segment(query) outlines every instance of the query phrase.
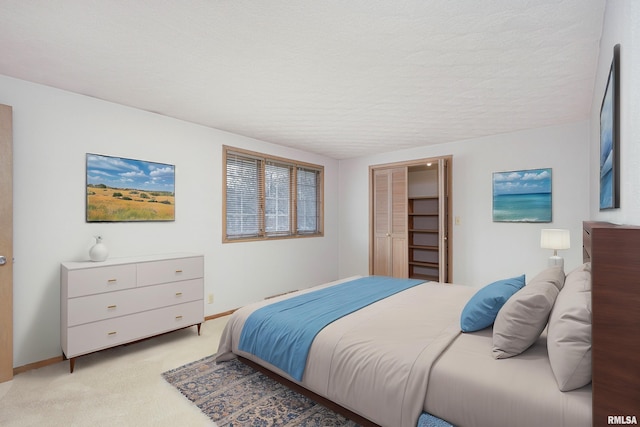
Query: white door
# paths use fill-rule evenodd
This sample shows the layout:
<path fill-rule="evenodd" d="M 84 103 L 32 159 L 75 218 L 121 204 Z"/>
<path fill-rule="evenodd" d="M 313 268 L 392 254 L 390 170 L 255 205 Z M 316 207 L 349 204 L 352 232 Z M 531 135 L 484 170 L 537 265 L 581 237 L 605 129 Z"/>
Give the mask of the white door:
<path fill-rule="evenodd" d="M 5 382 L 13 379 L 13 261 L 12 237 L 13 233 L 12 180 L 12 107 L 0 104 L 0 382 Z"/>

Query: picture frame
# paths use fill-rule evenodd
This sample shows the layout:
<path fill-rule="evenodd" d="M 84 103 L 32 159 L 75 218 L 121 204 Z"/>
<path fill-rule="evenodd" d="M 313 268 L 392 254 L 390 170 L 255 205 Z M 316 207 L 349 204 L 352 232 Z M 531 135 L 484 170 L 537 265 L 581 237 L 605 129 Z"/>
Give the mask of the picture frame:
<path fill-rule="evenodd" d="M 493 222 L 536 223 L 547 223 L 552 222 L 552 168 L 541 168 L 539 169 L 518 170 L 493 173 Z"/>
<path fill-rule="evenodd" d="M 616 209 L 620 207 L 620 44 L 614 46 L 612 62 L 610 68 L 600 111 L 600 136 L 599 177 L 600 185 L 599 204 L 600 210 Z"/>
<path fill-rule="evenodd" d="M 98 154 L 86 153 L 86 196 L 85 200 L 86 222 L 136 222 L 159 221 L 175 221 L 175 165 Z"/>

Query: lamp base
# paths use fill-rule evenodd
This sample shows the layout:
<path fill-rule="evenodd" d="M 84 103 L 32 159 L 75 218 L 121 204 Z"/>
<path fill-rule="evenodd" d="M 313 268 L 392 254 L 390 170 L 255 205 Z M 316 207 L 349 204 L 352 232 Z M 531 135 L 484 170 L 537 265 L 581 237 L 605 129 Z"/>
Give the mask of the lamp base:
<path fill-rule="evenodd" d="M 563 269 L 564 267 L 564 260 L 561 256 L 553 255 L 555 256 L 551 256 L 548 260 L 548 266 L 551 267 L 558 266 Z"/>

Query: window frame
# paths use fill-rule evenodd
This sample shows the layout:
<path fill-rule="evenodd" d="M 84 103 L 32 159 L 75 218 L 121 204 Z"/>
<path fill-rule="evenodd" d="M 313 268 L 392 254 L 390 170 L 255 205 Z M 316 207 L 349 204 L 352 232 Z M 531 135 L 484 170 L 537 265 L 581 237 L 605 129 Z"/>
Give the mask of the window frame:
<path fill-rule="evenodd" d="M 289 159 L 229 146 L 223 145 L 222 168 L 223 181 L 222 186 L 222 242 L 226 243 L 273 240 L 324 236 L 324 166 Z M 231 237 L 227 235 L 227 183 L 228 175 L 227 166 L 229 154 L 242 158 L 258 160 L 257 171 L 260 175 L 257 180 L 258 189 L 258 232 L 254 234 L 248 234 L 243 236 Z M 267 214 L 266 209 L 267 198 L 266 193 L 267 178 L 266 178 L 267 164 L 289 168 L 289 198 L 288 205 L 289 232 L 283 231 L 270 233 L 266 231 Z M 298 208 L 297 204 L 298 192 L 298 169 L 317 172 L 317 194 L 316 199 L 317 223 L 315 231 L 300 231 L 298 224 Z"/>

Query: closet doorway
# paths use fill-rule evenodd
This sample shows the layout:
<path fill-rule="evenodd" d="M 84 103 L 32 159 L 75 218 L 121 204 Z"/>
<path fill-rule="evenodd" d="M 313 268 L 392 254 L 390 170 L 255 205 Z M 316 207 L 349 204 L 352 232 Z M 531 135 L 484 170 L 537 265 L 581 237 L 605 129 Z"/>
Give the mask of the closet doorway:
<path fill-rule="evenodd" d="M 452 282 L 451 214 L 451 205 L 452 155 L 397 163 L 370 166 L 370 274 L 406 278 L 416 278 L 444 282 Z"/>

